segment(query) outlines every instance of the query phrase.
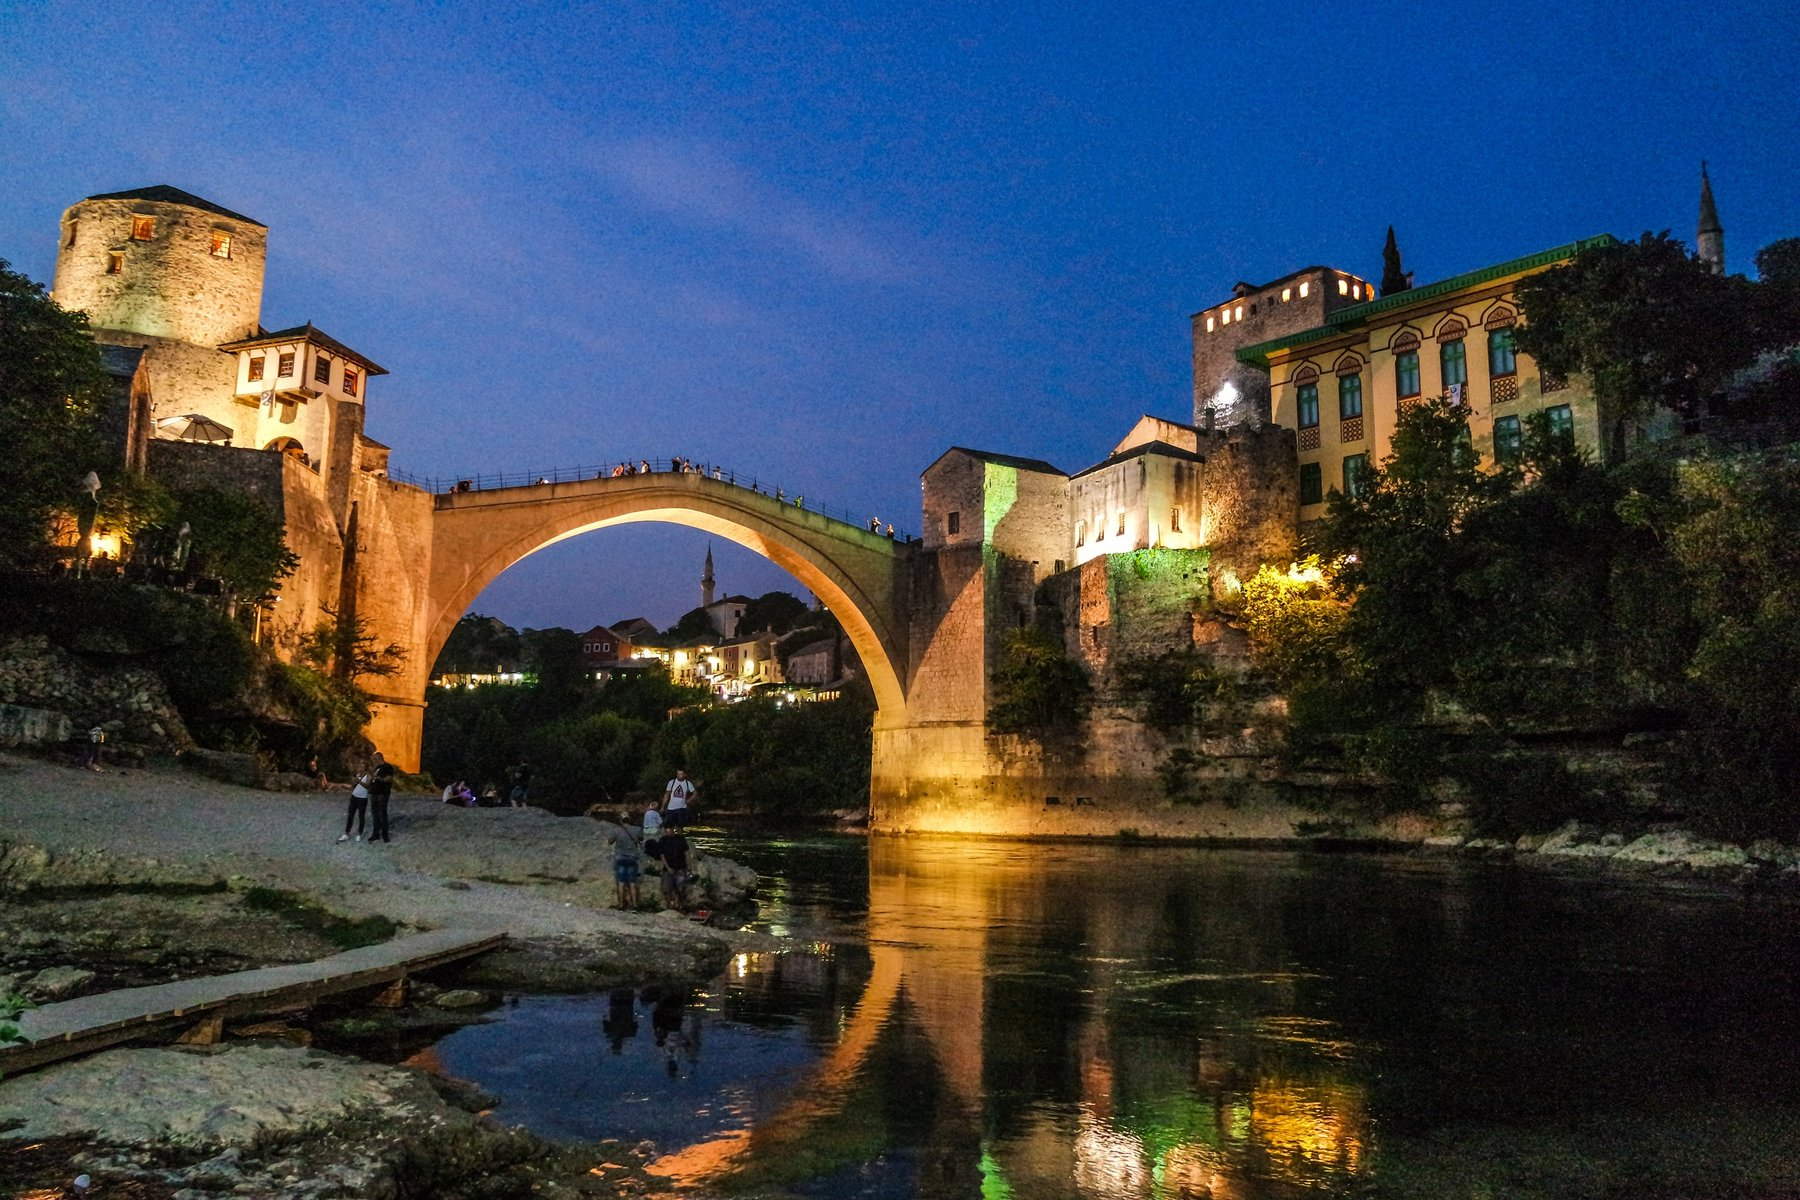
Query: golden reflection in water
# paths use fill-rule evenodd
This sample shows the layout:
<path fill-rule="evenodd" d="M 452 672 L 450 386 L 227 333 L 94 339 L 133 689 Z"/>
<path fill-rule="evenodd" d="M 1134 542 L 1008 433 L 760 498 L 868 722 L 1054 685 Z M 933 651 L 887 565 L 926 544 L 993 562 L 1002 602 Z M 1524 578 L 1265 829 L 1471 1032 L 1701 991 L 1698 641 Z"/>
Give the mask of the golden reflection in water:
<path fill-rule="evenodd" d="M 868 1069 L 879 1034 L 896 1020 L 925 1048 L 941 1087 L 922 1160 L 968 1154 L 968 1169 L 1024 1195 L 1077 1195 L 1094 1200 L 1255 1197 L 1259 1179 L 1312 1188 L 1347 1182 L 1364 1168 L 1368 1128 L 1363 1091 L 1344 1070 L 1359 1052 L 1329 1021 L 1295 1014 L 1294 976 L 1278 970 L 1201 990 L 1210 1023 L 1245 1030 L 1238 1041 L 1209 1035 L 1200 1041 L 1179 1010 L 1151 1031 L 1121 1028 L 1114 1001 L 1120 972 L 1154 958 L 1160 926 L 1144 916 L 1173 894 L 1165 881 L 1102 896 L 1071 893 L 1043 847 L 882 838 L 872 842 L 868 928 L 872 975 L 836 1043 L 770 1116 L 659 1159 L 649 1169 L 677 1184 L 696 1187 L 804 1155 L 826 1163 L 842 1152 L 843 1114 L 880 1113 L 883 1088 L 897 1083 Z M 1032 931 L 1060 923 L 1065 944 L 1073 921 L 1085 953 L 1072 964 L 1086 1006 L 1068 1032 L 1062 1067 L 1080 1098 L 1075 1108 L 1047 1103 L 1000 1141 L 983 1138 L 988 1040 L 1035 1014 L 992 1010 L 997 951 L 1016 951 Z M 740 979 L 754 963 L 740 958 L 732 967 Z M 936 1193 L 929 1170 L 918 1194 Z M 968 1173 L 940 1171 L 947 1186 Z"/>

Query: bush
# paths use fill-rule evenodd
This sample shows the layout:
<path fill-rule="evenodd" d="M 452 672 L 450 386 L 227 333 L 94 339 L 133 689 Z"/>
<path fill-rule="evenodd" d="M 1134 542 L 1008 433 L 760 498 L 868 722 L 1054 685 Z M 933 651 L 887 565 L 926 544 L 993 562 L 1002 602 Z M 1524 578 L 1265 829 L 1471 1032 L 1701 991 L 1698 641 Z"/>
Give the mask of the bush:
<path fill-rule="evenodd" d="M 1021 627 L 1010 632 L 1005 639 L 1002 658 L 994 674 L 987 724 L 990 732 L 1018 735 L 1038 740 L 1073 734 L 1086 716 L 1092 691 L 1085 670 L 1067 655 L 1060 641 L 1036 627 Z"/>

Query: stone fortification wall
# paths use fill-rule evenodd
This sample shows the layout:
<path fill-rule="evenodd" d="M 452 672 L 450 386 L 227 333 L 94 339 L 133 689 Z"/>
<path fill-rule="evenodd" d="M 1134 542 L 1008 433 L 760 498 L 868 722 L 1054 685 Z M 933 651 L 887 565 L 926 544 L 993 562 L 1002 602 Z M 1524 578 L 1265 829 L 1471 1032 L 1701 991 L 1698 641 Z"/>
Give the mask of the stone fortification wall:
<path fill-rule="evenodd" d="M 1193 646 L 1208 602 L 1209 584 L 1208 551 L 1152 549 L 1094 559 L 1045 581 L 1040 598 L 1061 617 L 1066 652 L 1079 661 L 1104 686 L 1115 663 Z"/>
<path fill-rule="evenodd" d="M 208 346 L 127 331 L 95 329 L 95 340 L 104 345 L 146 347 L 145 373 L 156 418 L 198 413 L 214 419 L 233 431 L 232 445 L 255 448 L 257 415 L 255 408 L 235 402 L 235 358 Z"/>
<path fill-rule="evenodd" d="M 1229 571 L 1247 580 L 1263 562 L 1286 565 L 1296 557 L 1299 503 L 1297 454 L 1294 431 L 1271 426 L 1255 429 L 1240 424 L 1202 439 L 1202 452 L 1208 457 L 1203 474 L 1204 503 L 1213 571 Z"/>

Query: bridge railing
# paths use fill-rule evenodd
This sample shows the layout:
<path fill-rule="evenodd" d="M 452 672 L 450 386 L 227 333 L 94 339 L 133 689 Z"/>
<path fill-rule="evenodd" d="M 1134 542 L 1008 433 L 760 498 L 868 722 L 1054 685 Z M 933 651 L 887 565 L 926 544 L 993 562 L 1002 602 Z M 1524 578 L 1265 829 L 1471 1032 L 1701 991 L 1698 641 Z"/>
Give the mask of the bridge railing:
<path fill-rule="evenodd" d="M 639 459 L 606 464 L 555 468 L 543 471 L 478 473 L 449 477 L 419 475 L 391 469 L 388 477 L 435 494 L 483 491 L 649 474 L 694 474 L 777 499 L 779 502 L 869 531 L 890 536 L 903 543 L 916 540 L 916 535 L 871 513 L 858 514 L 852 510 L 820 504 L 777 483 L 756 476 L 743 474 L 717 464 L 665 459 Z"/>

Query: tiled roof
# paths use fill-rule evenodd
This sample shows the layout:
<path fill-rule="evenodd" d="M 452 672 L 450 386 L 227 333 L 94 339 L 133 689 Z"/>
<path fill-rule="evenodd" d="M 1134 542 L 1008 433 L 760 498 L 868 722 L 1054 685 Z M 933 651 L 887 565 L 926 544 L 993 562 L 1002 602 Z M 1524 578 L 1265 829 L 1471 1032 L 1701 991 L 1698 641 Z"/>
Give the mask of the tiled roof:
<path fill-rule="evenodd" d="M 926 468 L 927 472 L 951 453 L 962 453 L 981 460 L 1019 469 L 1058 475 L 1066 475 L 1060 469 L 1045 461 L 983 451 L 957 446 L 953 446 L 942 454 Z"/>
<path fill-rule="evenodd" d="M 371 360 L 324 333 L 309 322 L 305 325 L 271 332 L 265 331 L 254 337 L 220 345 L 219 350 L 229 352 L 303 340 L 309 341 L 363 366 L 369 375 L 386 375 L 387 371 Z"/>
<path fill-rule="evenodd" d="M 1113 455 L 1105 460 L 1078 473 L 1071 478 L 1078 479 L 1125 461 L 1153 453 L 1161 456 L 1192 462 L 1205 463 L 1206 457 L 1162 441 L 1149 441 Z"/>
<path fill-rule="evenodd" d="M 225 208 L 201 197 L 169 185 L 154 185 L 146 187 L 90 196 L 87 200 L 141 200 L 178 204 L 203 210 L 263 228 L 268 228 L 264 224 L 252 218 Z"/>

